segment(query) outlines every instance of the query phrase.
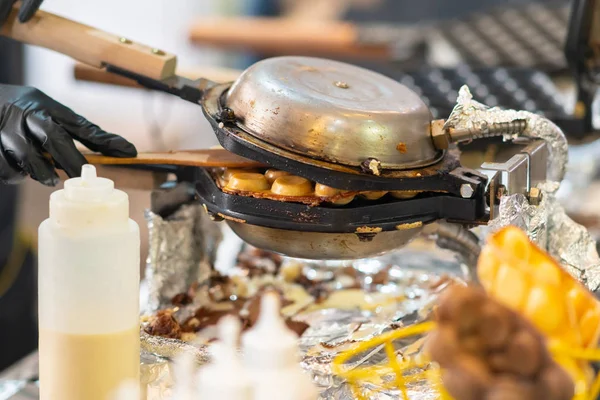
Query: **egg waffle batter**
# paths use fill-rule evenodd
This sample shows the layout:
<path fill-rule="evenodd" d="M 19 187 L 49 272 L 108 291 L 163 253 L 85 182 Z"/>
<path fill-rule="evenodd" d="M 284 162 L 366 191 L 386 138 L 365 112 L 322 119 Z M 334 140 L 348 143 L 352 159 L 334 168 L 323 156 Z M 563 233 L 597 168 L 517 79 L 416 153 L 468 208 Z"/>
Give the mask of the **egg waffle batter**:
<path fill-rule="evenodd" d="M 322 203 L 335 206 L 343 206 L 349 204 L 358 198 L 371 201 L 379 200 L 387 196 L 398 199 L 409 199 L 413 198 L 424 191 L 416 190 L 390 191 L 355 191 L 336 189 L 319 183 L 315 183 L 309 180 L 284 171 L 273 169 L 235 169 L 214 169 L 211 174 L 220 190 L 228 194 L 254 197 L 286 202 L 296 202 L 312 206 L 316 206 Z M 446 191 L 438 190 L 437 192 L 443 193 Z"/>

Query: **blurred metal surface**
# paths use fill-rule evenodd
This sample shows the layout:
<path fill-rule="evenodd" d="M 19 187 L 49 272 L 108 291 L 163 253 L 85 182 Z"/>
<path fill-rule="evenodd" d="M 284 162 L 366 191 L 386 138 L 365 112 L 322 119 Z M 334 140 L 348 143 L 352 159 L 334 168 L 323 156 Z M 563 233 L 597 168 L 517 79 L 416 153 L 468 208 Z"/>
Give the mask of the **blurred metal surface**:
<path fill-rule="evenodd" d="M 250 244 L 259 248 L 264 248 L 284 254 L 290 257 L 324 259 L 335 259 L 346 260 L 376 256 L 404 246 L 418 234 L 423 229 L 421 225 L 400 230 L 378 233 L 367 239 L 362 240 L 356 233 L 337 233 L 303 232 L 270 228 L 231 221 L 226 221 L 230 228 L 241 238 Z"/>

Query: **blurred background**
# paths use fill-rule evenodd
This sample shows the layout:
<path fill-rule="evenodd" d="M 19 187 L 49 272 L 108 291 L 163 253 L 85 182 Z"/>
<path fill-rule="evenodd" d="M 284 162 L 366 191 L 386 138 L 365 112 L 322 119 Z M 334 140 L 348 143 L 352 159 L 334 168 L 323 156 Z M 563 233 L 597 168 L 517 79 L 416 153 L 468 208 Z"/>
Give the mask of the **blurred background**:
<path fill-rule="evenodd" d="M 574 88 L 557 91 L 569 76 L 562 50 L 568 16 L 568 2 L 537 0 L 532 7 L 527 0 L 305 0 L 108 0 L 101 1 L 46 0 L 41 9 L 178 54 L 180 71 L 220 71 L 226 76 L 232 76 L 264 57 L 275 55 L 314 55 L 340 59 L 375 69 L 414 87 L 443 116 L 456 97 L 457 85 L 471 79 L 471 84 L 484 86 L 476 95 L 486 101 L 509 107 L 540 109 L 565 120 L 565 126 L 572 122 Z M 0 54 L 10 54 L 10 62 L 0 64 L 0 82 L 35 86 L 109 131 L 125 136 L 142 151 L 206 148 L 218 143 L 198 107 L 169 96 L 137 89 L 79 81 L 74 78 L 74 62 L 69 58 L 41 49 L 18 45 L 0 40 Z M 8 290 L 0 294 L 0 327 L 10 326 L 8 332 L 0 332 L 0 346 L 7 343 L 2 334 L 16 345 L 8 349 L 0 348 L 0 371 L 35 348 L 35 257 L 29 256 Z M 35 242 L 37 226 L 48 214 L 48 195 L 55 190 L 27 180 L 18 188 L 0 187 L 0 197 L 15 197 L 13 206 L 1 211 L 0 237 L 6 248 L 16 243 L 16 231 L 23 232 Z M 129 190 L 132 217 L 142 226 L 142 263 L 147 253 L 147 235 L 143 213 L 150 201 L 149 192 Z M 494 70 L 479 74 L 479 68 L 525 68 L 525 74 Z M 525 79 L 540 92 L 536 95 L 520 89 L 525 87 L 518 79 Z M 0 251 L 0 274 L 6 258 L 10 251 Z M 247 17 L 284 18 L 253 21 Z M 19 312 L 3 304 L 20 304 Z M 31 310 L 24 323 L 22 308 Z M 500 14 L 487 15 L 499 7 L 503 10 Z M 17 231 L 11 223 L 16 216 Z"/>

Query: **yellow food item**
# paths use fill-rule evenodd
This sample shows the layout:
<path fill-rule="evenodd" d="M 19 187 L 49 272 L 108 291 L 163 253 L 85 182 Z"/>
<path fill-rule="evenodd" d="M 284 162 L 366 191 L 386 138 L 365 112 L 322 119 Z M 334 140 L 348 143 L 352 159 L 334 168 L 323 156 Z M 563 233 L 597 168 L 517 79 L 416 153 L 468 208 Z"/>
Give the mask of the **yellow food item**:
<path fill-rule="evenodd" d="M 579 349 L 597 348 L 600 331 L 600 304 L 590 292 L 570 275 L 549 255 L 532 243 L 524 232 L 515 227 L 509 226 L 492 235 L 482 250 L 477 267 L 478 278 L 488 293 L 504 304 L 523 315 L 547 337 L 550 343 L 558 342 L 564 347 Z M 589 365 L 582 361 L 571 361 L 570 365 L 563 360 L 558 360 L 571 374 L 579 382 L 582 376 L 588 376 Z"/>
<path fill-rule="evenodd" d="M 270 186 L 267 180 L 263 174 L 257 173 L 248 173 L 245 172 L 241 173 L 236 173 L 230 176 L 229 180 L 227 183 L 226 188 L 233 190 L 248 191 L 255 192 L 259 191 L 268 190 Z"/>
<path fill-rule="evenodd" d="M 332 197 L 337 196 L 345 192 L 344 191 L 337 189 L 318 183 L 315 186 L 315 195 L 322 197 Z M 332 204 L 337 205 L 344 205 L 348 204 L 354 200 L 355 196 L 353 195 L 349 195 L 338 198 L 333 201 L 329 200 Z M 371 193 L 376 193 L 375 191 Z"/>
<path fill-rule="evenodd" d="M 291 175 L 289 172 L 273 169 L 269 169 L 265 172 L 265 176 L 269 183 L 271 184 L 278 178 L 282 176 L 286 176 Z"/>
<path fill-rule="evenodd" d="M 377 200 L 384 196 L 389 192 L 385 191 L 371 191 L 369 192 L 365 192 L 361 193 L 361 196 L 368 200 Z"/>
<path fill-rule="evenodd" d="M 228 181 L 233 175 L 241 173 L 258 173 L 260 172 L 256 169 L 245 169 L 229 168 L 225 168 L 223 171 L 222 175 L 224 180 Z"/>
<path fill-rule="evenodd" d="M 569 345 L 585 348 L 595 347 L 600 333 L 600 304 L 589 291 L 566 272 L 556 261 L 530 241 L 525 233 L 516 227 L 509 226 L 492 235 L 482 250 L 478 263 L 477 270 L 479 280 L 489 293 L 503 303 L 525 316 L 550 338 L 569 339 Z"/>
<path fill-rule="evenodd" d="M 273 183 L 271 190 L 273 193 L 286 196 L 306 196 L 311 195 L 313 191 L 311 182 L 308 180 L 298 176 L 288 175 L 286 176 L 282 176 L 276 179 Z"/>
<path fill-rule="evenodd" d="M 403 199 L 409 199 L 414 197 L 422 191 L 416 191 L 408 190 L 406 191 L 391 191 L 390 193 L 394 198 Z"/>
<path fill-rule="evenodd" d="M 348 204 L 353 201 L 355 197 L 354 195 L 349 195 L 351 196 L 347 196 L 341 197 L 331 202 L 332 204 L 337 205 L 344 205 Z"/>
<path fill-rule="evenodd" d="M 315 194 L 316 196 L 327 197 L 332 197 L 341 193 L 341 190 L 337 189 L 318 183 L 316 183 L 315 188 Z"/>

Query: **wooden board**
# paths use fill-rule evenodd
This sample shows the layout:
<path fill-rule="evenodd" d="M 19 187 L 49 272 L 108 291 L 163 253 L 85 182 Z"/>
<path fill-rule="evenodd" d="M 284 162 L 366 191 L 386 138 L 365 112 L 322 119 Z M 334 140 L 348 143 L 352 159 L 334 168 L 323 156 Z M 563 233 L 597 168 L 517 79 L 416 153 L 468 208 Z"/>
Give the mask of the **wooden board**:
<path fill-rule="evenodd" d="M 195 22 L 190 30 L 190 38 L 194 43 L 218 47 L 251 50 L 270 55 L 316 55 L 320 56 L 377 59 L 389 59 L 391 55 L 391 49 L 387 46 L 380 44 L 359 44 L 358 39 L 358 31 L 355 25 L 346 22 L 330 21 L 310 21 L 286 18 L 218 18 L 216 19 L 202 19 Z"/>

